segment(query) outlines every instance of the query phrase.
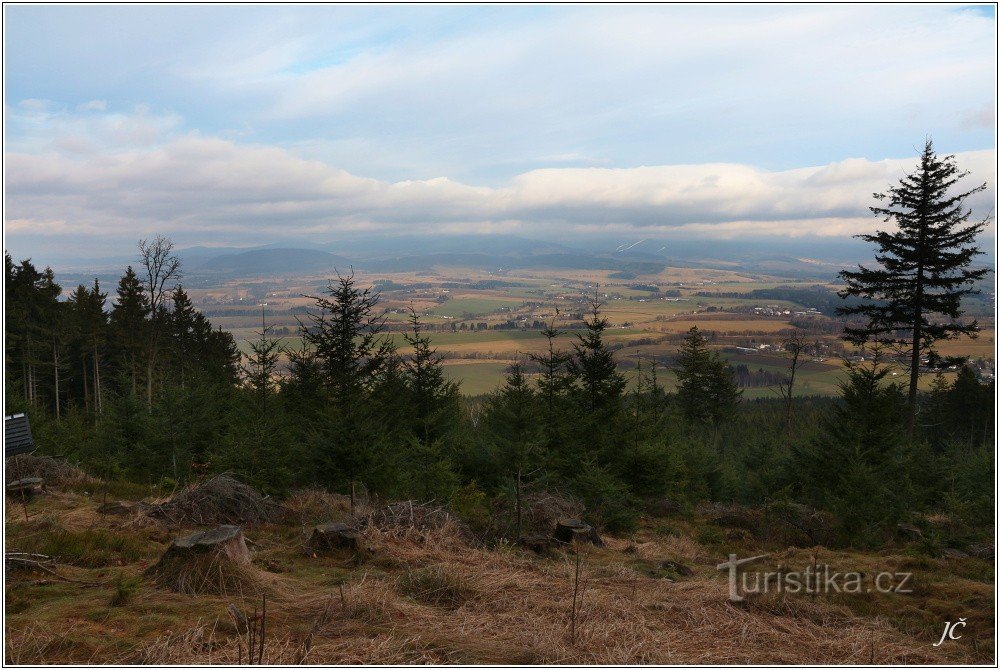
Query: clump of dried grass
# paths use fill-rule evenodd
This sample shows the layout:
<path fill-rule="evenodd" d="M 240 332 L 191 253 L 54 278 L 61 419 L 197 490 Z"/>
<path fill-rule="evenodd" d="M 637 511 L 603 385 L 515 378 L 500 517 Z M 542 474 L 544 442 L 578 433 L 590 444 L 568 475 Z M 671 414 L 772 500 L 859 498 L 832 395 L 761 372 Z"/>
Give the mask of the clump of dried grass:
<path fill-rule="evenodd" d="M 405 572 L 398 580 L 398 587 L 400 592 L 424 604 L 457 608 L 473 596 L 475 592 L 471 585 L 448 566 L 439 564 Z"/>
<path fill-rule="evenodd" d="M 275 501 L 262 496 L 253 488 L 239 481 L 229 474 L 221 474 L 205 482 L 187 487 L 163 503 L 151 505 L 147 511 L 148 516 L 176 525 L 211 525 L 234 524 L 251 526 L 278 521 L 287 516 L 287 510 Z"/>
<path fill-rule="evenodd" d="M 412 501 L 404 501 L 379 507 L 368 513 L 362 524 L 365 528 L 377 531 L 369 537 L 377 541 L 379 535 L 399 539 L 407 539 L 422 544 L 437 544 L 441 542 L 451 544 L 457 541 L 467 542 L 475 539 L 469 527 L 444 507 L 437 507 Z"/>
<path fill-rule="evenodd" d="M 284 507 L 289 510 L 290 514 L 302 524 L 312 524 L 333 521 L 340 521 L 349 517 L 351 513 L 350 497 L 345 495 L 333 493 L 320 489 L 308 488 L 296 491 L 284 501 Z"/>

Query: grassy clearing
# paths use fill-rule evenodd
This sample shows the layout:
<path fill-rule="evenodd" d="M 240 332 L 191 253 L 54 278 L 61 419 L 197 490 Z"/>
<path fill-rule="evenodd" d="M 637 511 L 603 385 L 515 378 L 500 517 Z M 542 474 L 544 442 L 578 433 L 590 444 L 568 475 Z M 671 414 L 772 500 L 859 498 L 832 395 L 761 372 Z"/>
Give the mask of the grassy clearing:
<path fill-rule="evenodd" d="M 369 528 L 364 535 L 373 555 L 361 563 L 346 556 L 314 556 L 301 551 L 304 530 L 298 525 L 258 527 L 249 532 L 255 569 L 269 589 L 265 663 L 349 664 L 468 663 L 474 664 L 787 663 L 989 663 L 993 656 L 992 568 L 987 560 L 931 558 L 905 546 L 876 553 L 797 549 L 730 538 L 731 529 L 710 524 L 693 511 L 665 519 L 644 521 L 630 538 L 605 537 L 606 547 L 583 547 L 576 639 L 569 636 L 574 557 L 558 549 L 545 558 L 509 545 L 490 549 L 468 545 L 453 529 Z M 181 528 L 163 538 L 133 528 L 127 520 L 98 517 L 87 497 L 69 493 L 27 525 L 8 518 L 7 541 L 65 531 L 76 537 L 102 537 L 83 544 L 128 562 L 125 566 L 86 566 L 106 561 L 84 559 L 80 566 L 58 565 L 58 572 L 73 583 L 46 574 L 20 573 L 8 575 L 5 594 L 6 622 L 5 660 L 9 663 L 58 663 L 235 664 L 246 655 L 246 638 L 233 623 L 230 606 L 251 614 L 261 601 L 248 595 L 184 595 L 157 587 L 142 573 L 172 535 L 191 532 Z M 746 554 L 769 553 L 768 566 L 804 567 L 813 557 L 840 569 L 913 571 L 914 594 L 816 598 L 787 595 L 752 599 L 737 608 L 726 600 L 726 579 L 714 567 L 732 549 Z M 965 615 L 969 624 L 962 639 L 935 649 L 943 621 Z M 298 501 L 304 508 L 341 506 L 313 491 Z"/>
<path fill-rule="evenodd" d="M 129 564 L 150 555 L 147 545 L 142 539 L 129 534 L 118 533 L 102 528 L 67 529 L 49 515 L 22 522 L 8 522 L 6 534 L 8 546 L 13 550 L 56 557 L 59 562 L 82 567 L 100 567 Z"/>

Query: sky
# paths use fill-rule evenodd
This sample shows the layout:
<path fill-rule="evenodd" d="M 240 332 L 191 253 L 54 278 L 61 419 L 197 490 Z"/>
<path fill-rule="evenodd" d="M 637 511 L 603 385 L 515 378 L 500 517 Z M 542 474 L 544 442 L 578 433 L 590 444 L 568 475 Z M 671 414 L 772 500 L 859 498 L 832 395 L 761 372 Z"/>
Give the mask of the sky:
<path fill-rule="evenodd" d="M 988 216 L 995 198 L 996 17 L 992 6 L 923 5 L 677 6 L 4 6 L 5 242 L 13 254 L 39 256 L 72 250 L 82 256 L 128 251 L 140 236 L 163 232 L 184 245 L 246 246 L 280 240 L 324 241 L 350 235 L 451 232 L 506 233 L 563 240 L 583 235 L 826 238 L 871 231 L 880 223 L 867 212 L 873 197 L 911 168 L 926 136 L 990 189 L 970 201 L 977 215 Z"/>

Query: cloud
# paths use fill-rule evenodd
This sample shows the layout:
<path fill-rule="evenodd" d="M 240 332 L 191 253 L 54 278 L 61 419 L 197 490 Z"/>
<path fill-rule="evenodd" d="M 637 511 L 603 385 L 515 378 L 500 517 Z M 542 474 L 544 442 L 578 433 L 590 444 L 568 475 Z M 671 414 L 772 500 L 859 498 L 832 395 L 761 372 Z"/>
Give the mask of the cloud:
<path fill-rule="evenodd" d="M 776 168 L 823 164 L 848 156 L 904 156 L 927 132 L 964 150 L 994 145 L 995 18 L 948 5 L 825 5 L 719 6 L 289 7 L 11 7 L 6 34 L 7 100 L 44 99 L 71 110 L 96 99 L 117 110 L 139 99 L 182 116 L 186 129 L 263 144 L 280 144 L 357 173 L 392 181 L 440 175 L 471 183 L 505 184 L 516 175 L 540 167 L 648 165 L 725 161 Z"/>
<path fill-rule="evenodd" d="M 91 100 L 78 106 L 77 109 L 81 111 L 106 111 L 107 107 L 107 101 L 103 100 Z"/>
<path fill-rule="evenodd" d="M 61 112 L 39 111 L 57 132 L 40 135 L 7 154 L 7 232 L 64 237 L 75 235 L 132 236 L 156 232 L 245 236 L 316 236 L 359 230 L 407 231 L 526 232 L 554 235 L 605 230 L 641 232 L 642 236 L 681 231 L 695 235 L 727 237 L 816 235 L 843 236 L 872 230 L 879 224 L 868 212 L 872 192 L 881 191 L 917 164 L 915 157 L 873 161 L 853 157 L 825 165 L 773 171 L 747 164 L 721 163 L 646 166 L 627 168 L 550 168 L 529 170 L 497 186 L 473 185 L 446 177 L 392 182 L 359 176 L 326 162 L 304 158 L 284 148 L 177 131 L 177 119 L 139 109 L 130 114 L 77 117 Z M 959 152 L 958 163 L 978 180 L 990 180 L 990 189 L 969 203 L 981 214 L 989 211 L 993 198 L 994 151 Z"/>

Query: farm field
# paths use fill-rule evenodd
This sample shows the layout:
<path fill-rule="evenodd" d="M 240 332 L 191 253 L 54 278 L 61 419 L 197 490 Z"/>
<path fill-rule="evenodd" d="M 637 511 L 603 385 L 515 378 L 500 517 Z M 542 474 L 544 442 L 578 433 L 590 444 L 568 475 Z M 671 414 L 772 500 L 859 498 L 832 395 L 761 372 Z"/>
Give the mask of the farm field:
<path fill-rule="evenodd" d="M 836 395 L 843 370 L 841 356 L 850 352 L 837 337 L 843 326 L 808 303 L 813 290 L 836 290 L 836 285 L 712 269 L 668 268 L 661 273 L 625 280 L 612 278 L 612 271 L 516 270 L 500 276 L 465 268 L 440 268 L 433 273 L 357 274 L 359 286 L 374 286 L 387 313 L 391 337 L 401 354 L 410 351 L 402 335 L 411 308 L 417 311 L 435 348 L 446 358 L 448 377 L 460 381 L 463 394 L 478 395 L 498 387 L 508 362 L 546 349 L 540 326 L 551 324 L 562 332 L 556 341 L 559 348 L 570 349 L 596 293 L 609 326 L 604 337 L 617 352 L 622 371 L 631 380 L 635 355 L 656 359 L 663 369 L 661 380 L 668 388 L 674 383 L 669 367 L 685 333 L 695 325 L 707 335 L 711 346 L 734 364 L 745 364 L 751 370 L 783 374 L 789 362 L 783 354 L 775 353 L 788 333 L 799 331 L 822 352 L 823 363 L 808 362 L 800 371 L 797 388 L 802 395 Z M 266 302 L 266 319 L 278 332 L 284 346 L 297 351 L 303 344 L 296 332 L 312 302 L 302 294 L 315 294 L 327 283 L 324 277 L 305 277 L 279 283 L 241 283 L 194 292 L 197 304 L 210 308 L 212 323 L 231 331 L 245 354 L 260 328 L 262 303 Z M 983 331 L 979 338 L 941 342 L 941 353 L 993 360 L 994 336 L 992 317 L 979 318 Z M 800 290 L 804 302 L 749 297 L 751 290 Z M 775 394 L 772 388 L 745 388 L 745 397 L 767 397 Z M 759 353 L 734 355 L 734 347 Z M 921 386 L 930 385 L 930 375 L 923 376 Z"/>

